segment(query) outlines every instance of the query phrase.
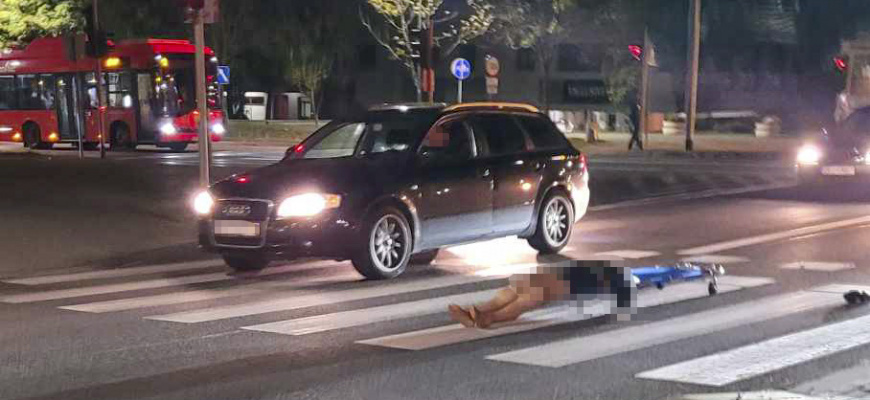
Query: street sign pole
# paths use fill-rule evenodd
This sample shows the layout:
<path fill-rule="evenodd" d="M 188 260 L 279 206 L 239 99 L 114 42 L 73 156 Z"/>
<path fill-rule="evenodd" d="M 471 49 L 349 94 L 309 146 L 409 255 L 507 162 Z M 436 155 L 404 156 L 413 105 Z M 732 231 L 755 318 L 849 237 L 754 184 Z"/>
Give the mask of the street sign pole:
<path fill-rule="evenodd" d="M 464 81 L 461 79 L 457 79 L 458 84 L 457 95 L 457 103 L 462 103 L 463 86 L 462 82 Z"/>
<path fill-rule="evenodd" d="M 692 151 L 694 147 L 693 140 L 696 122 L 698 86 L 701 19 L 701 0 L 692 0 L 690 8 L 690 41 L 688 63 L 688 77 L 686 91 L 686 104 L 685 108 L 686 116 L 686 134 L 685 147 L 686 151 Z"/>
<path fill-rule="evenodd" d="M 195 57 L 196 79 L 196 98 L 199 116 L 199 139 L 200 185 L 205 188 L 209 186 L 210 182 L 210 144 L 208 132 L 208 126 L 209 118 L 207 106 L 206 91 L 205 63 L 204 44 L 204 23 L 202 10 L 193 10 L 194 18 L 194 37 L 196 50 Z"/>

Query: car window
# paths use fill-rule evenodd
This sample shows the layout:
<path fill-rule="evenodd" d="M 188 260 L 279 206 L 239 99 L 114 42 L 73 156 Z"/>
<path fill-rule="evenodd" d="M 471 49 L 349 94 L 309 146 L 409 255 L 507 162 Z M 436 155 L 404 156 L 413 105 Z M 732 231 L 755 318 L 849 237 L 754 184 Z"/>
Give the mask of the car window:
<path fill-rule="evenodd" d="M 526 150 L 526 138 L 520 127 L 511 116 L 499 114 L 485 114 L 472 117 L 470 121 L 476 140 L 485 141 L 489 156 L 496 156 L 519 153 Z"/>
<path fill-rule="evenodd" d="M 533 116 L 518 116 L 517 119 L 523 127 L 534 145 L 535 149 L 557 149 L 566 147 L 566 142 L 564 137 L 561 132 L 554 128 L 553 124 L 541 117 Z"/>
<path fill-rule="evenodd" d="M 444 123 L 436 124 L 428 133 L 421 145 L 420 154 L 427 158 L 453 162 L 467 160 L 473 157 L 474 153 L 470 130 L 467 125 L 463 120 L 455 119 Z"/>
<path fill-rule="evenodd" d="M 365 129 L 365 123 L 349 123 L 339 127 L 309 148 L 302 157 L 306 159 L 326 158 L 347 157 L 353 155 L 355 149 L 360 137 Z"/>

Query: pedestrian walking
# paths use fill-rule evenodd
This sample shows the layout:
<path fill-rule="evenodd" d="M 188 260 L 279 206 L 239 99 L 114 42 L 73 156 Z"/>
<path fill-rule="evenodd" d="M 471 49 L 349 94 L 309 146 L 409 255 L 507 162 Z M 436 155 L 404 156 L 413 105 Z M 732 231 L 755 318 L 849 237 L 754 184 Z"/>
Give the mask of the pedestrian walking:
<path fill-rule="evenodd" d="M 518 274 L 511 277 L 509 286 L 498 291 L 491 300 L 465 308 L 455 304 L 447 306 L 450 318 L 466 327 L 488 328 L 494 323 L 514 321 L 526 312 L 540 308 L 554 302 L 572 300 L 582 303 L 595 299 L 603 299 L 615 302 L 618 315 L 630 315 L 633 311 L 636 297 L 635 286 L 629 269 L 613 265 L 611 261 L 569 261 L 553 265 L 539 267 L 531 274 Z"/>
<path fill-rule="evenodd" d="M 634 144 L 637 144 L 638 149 L 643 150 L 643 145 L 641 137 L 640 128 L 640 105 L 635 103 L 631 103 L 629 112 L 630 124 L 631 139 L 628 145 L 628 149 L 632 150 Z"/>

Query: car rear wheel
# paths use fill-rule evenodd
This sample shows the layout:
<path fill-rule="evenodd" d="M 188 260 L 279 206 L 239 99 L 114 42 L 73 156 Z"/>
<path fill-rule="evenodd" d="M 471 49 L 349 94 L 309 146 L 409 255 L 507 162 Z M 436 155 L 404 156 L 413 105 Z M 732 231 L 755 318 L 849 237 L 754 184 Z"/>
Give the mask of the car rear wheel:
<path fill-rule="evenodd" d="M 359 242 L 357 253 L 352 257 L 352 263 L 357 271 L 368 279 L 392 279 L 402 274 L 409 263 L 412 245 L 412 237 L 409 224 L 403 214 L 397 209 L 390 207 L 385 207 L 372 215 L 364 226 L 365 238 Z"/>
<path fill-rule="evenodd" d="M 535 233 L 528 239 L 528 243 L 535 249 L 544 254 L 552 254 L 557 253 L 563 249 L 569 241 L 573 231 L 574 213 L 572 203 L 562 191 L 552 193 L 547 195 L 539 212 Z"/>
<path fill-rule="evenodd" d="M 268 259 L 262 255 L 254 254 L 224 254 L 223 258 L 226 264 L 232 269 L 239 272 L 246 271 L 258 271 L 264 269 L 268 264 Z"/>
<path fill-rule="evenodd" d="M 439 252 L 439 249 L 434 249 L 425 251 L 412 255 L 410 259 L 410 264 L 419 265 L 428 265 L 432 263 L 436 258 Z"/>

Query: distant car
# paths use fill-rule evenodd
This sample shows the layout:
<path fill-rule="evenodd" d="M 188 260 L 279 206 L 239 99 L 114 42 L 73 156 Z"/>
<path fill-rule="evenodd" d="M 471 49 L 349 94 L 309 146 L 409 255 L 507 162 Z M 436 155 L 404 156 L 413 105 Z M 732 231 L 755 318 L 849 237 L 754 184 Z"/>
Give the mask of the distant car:
<path fill-rule="evenodd" d="M 801 183 L 811 183 L 825 180 L 861 177 L 870 177 L 870 107 L 857 110 L 841 123 L 833 127 L 824 129 L 819 137 L 802 146 L 798 152 L 796 162 L 797 170 Z"/>
<path fill-rule="evenodd" d="M 225 179 L 195 197 L 194 208 L 199 215 L 199 242 L 204 248 L 220 253 L 231 268 L 238 270 L 257 270 L 265 267 L 271 259 L 289 259 L 306 256 L 351 260 L 358 272 L 370 279 L 389 279 L 400 275 L 410 263 L 428 264 L 434 260 L 440 247 L 506 236 L 520 236 L 541 253 L 556 253 L 565 247 L 572 234 L 573 226 L 586 212 L 589 200 L 588 175 L 585 155 L 573 147 L 548 118 L 529 105 L 501 103 L 472 103 L 453 106 L 405 104 L 376 107 L 357 118 L 331 122 L 291 149 L 279 163 Z"/>

